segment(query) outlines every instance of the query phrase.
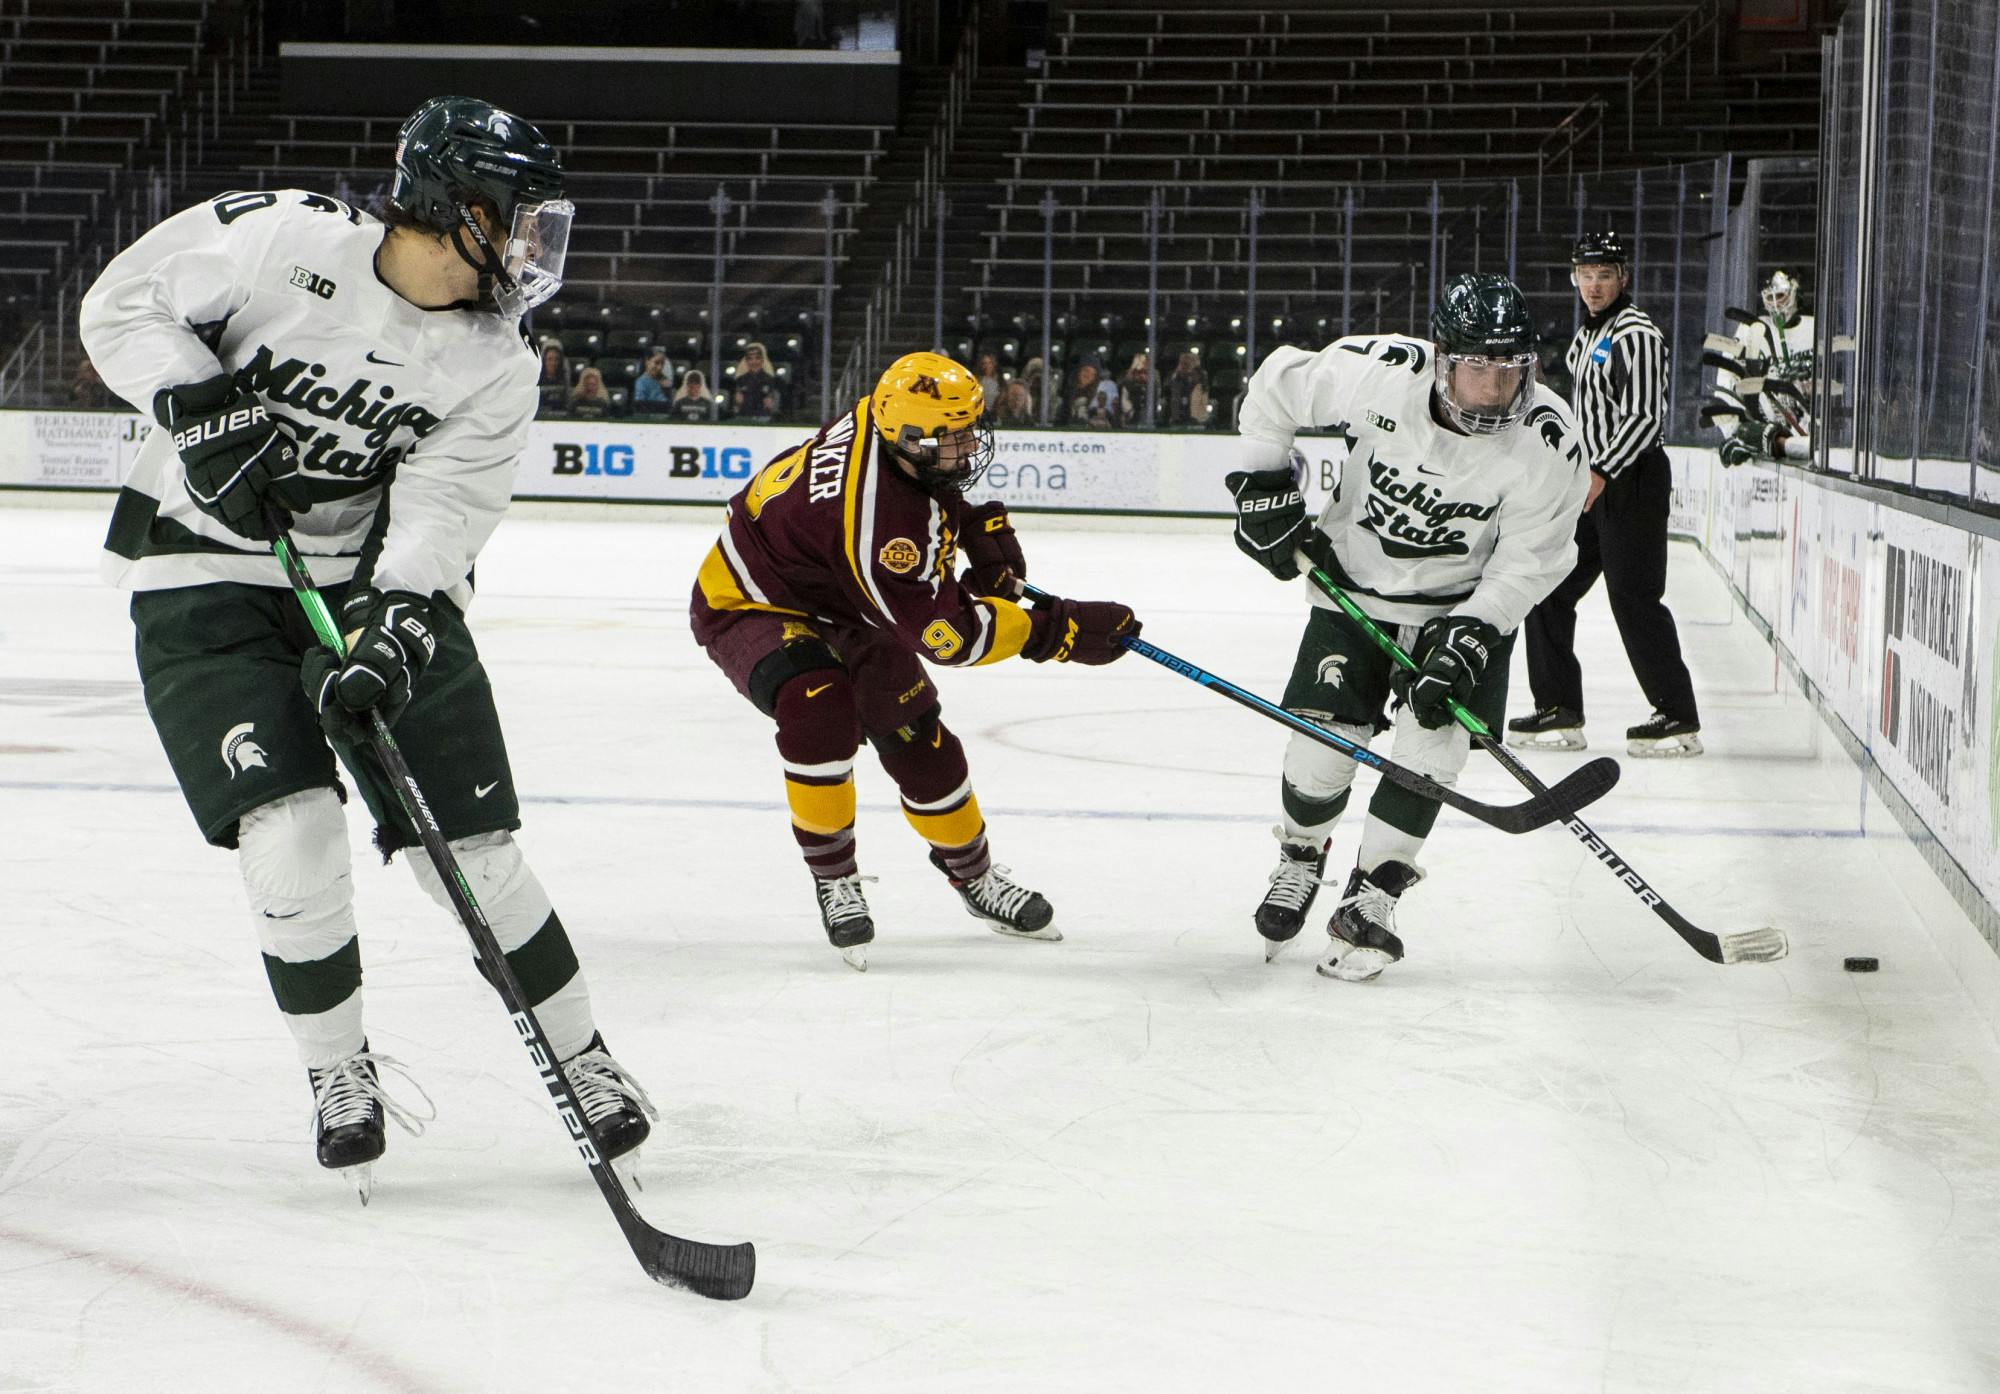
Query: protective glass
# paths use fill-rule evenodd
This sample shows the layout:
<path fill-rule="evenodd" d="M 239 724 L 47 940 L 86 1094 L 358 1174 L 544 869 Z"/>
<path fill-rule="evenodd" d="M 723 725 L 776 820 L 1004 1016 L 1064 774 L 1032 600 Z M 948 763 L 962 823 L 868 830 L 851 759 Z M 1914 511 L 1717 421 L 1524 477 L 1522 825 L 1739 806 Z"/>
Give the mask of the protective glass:
<path fill-rule="evenodd" d="M 1495 357 L 1441 352 L 1436 355 L 1436 383 L 1443 410 L 1452 424 L 1472 435 L 1497 434 L 1511 428 L 1526 414 L 1533 395 L 1536 354 L 1528 353 Z"/>
<path fill-rule="evenodd" d="M 561 287 L 569 237 L 576 208 L 567 198 L 539 203 L 517 205 L 509 235 L 501 254 L 501 276 L 495 280 L 494 297 L 502 312 L 512 319 L 552 298 Z"/>

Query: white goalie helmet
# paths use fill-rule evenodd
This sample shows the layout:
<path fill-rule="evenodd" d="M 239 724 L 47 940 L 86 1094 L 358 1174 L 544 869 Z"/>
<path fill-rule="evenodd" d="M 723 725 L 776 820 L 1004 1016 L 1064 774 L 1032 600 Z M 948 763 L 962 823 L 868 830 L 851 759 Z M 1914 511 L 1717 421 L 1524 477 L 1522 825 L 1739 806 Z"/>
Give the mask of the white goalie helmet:
<path fill-rule="evenodd" d="M 1789 323 L 1798 317 L 1799 305 L 1799 289 L 1797 281 L 1787 272 L 1781 269 L 1776 271 L 1762 289 L 1761 296 L 1764 309 L 1782 321 Z"/>

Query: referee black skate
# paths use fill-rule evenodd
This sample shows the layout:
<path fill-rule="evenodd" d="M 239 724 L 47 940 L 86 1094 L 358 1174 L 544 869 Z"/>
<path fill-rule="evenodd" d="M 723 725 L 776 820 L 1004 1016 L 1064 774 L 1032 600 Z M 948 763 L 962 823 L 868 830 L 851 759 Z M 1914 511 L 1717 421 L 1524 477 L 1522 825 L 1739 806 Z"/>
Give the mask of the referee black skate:
<path fill-rule="evenodd" d="M 1654 714 L 1626 730 L 1629 753 L 1636 757 L 1700 755 L 1699 714 L 1672 616 L 1663 600 L 1667 567 L 1667 527 L 1672 472 L 1661 434 L 1667 411 L 1667 343 L 1651 319 L 1632 305 L 1628 254 L 1615 231 L 1583 234 L 1572 251 L 1572 278 L 1588 314 L 1570 343 L 1565 362 L 1574 382 L 1571 398 L 1591 464 L 1590 495 L 1576 533 L 1578 556 L 1574 569 L 1530 614 L 1525 624 L 1529 677 L 1536 711 L 1508 722 L 1509 743 L 1530 748 L 1584 749 L 1582 675 L 1575 653 L 1576 606 L 1601 574 L 1625 651 Z"/>

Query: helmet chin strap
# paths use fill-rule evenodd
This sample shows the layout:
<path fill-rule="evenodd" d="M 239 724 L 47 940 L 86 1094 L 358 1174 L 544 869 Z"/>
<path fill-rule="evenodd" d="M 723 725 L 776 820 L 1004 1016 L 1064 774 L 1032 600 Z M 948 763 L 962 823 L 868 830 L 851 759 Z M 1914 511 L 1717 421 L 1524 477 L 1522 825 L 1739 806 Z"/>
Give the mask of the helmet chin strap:
<path fill-rule="evenodd" d="M 506 271 L 503 263 L 469 206 L 462 204 L 454 204 L 464 230 L 468 232 L 482 257 L 476 260 L 467 250 L 462 240 L 454 233 L 450 240 L 454 249 L 462 260 L 479 274 L 479 300 L 490 298 L 492 286 L 495 281 L 510 291 L 515 288 L 515 281 Z"/>

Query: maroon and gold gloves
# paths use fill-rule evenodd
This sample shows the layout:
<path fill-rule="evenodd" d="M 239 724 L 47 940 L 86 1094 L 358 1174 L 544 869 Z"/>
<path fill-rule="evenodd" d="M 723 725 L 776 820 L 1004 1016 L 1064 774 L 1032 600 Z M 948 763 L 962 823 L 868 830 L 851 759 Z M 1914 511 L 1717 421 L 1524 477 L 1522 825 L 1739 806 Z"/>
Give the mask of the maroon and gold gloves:
<path fill-rule="evenodd" d="M 968 580 L 975 593 L 1018 601 L 1023 596 L 1027 570 L 1019 540 L 1003 502 L 993 501 L 965 510 L 960 538 L 963 552 L 968 565 Z"/>
<path fill-rule="evenodd" d="M 1029 612 L 1032 632 L 1020 655 L 1034 662 L 1074 662 L 1093 666 L 1111 663 L 1126 652 L 1120 640 L 1138 636 L 1142 627 L 1130 608 L 1116 602 L 1070 600 L 1054 597 L 1040 598 Z"/>

